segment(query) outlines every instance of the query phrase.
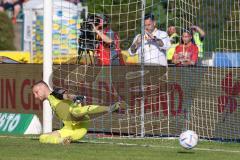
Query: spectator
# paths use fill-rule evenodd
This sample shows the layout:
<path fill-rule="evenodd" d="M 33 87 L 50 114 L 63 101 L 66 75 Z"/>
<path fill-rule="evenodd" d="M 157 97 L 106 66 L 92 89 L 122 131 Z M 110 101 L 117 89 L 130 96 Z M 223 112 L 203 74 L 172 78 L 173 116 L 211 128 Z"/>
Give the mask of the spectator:
<path fill-rule="evenodd" d="M 150 14 L 146 14 L 144 20 L 145 27 L 144 44 L 144 54 L 143 52 L 144 58 L 144 63 L 147 64 L 153 64 L 158 65 L 167 66 L 166 51 L 170 46 L 170 40 L 166 32 L 157 29 L 156 27 L 156 23 L 154 17 L 154 15 Z M 140 54 L 141 52 L 141 41 L 142 37 L 139 33 L 134 39 L 132 44 L 130 48 L 128 50 L 130 55 Z M 139 56 L 139 62 L 141 62 L 141 56 Z"/>
<path fill-rule="evenodd" d="M 64 0 L 72 3 L 74 3 L 76 5 L 78 5 L 79 2 L 80 4 L 81 0 Z"/>
<path fill-rule="evenodd" d="M 198 58 L 198 48 L 192 41 L 192 36 L 187 30 L 183 31 L 181 40 L 181 44 L 179 44 L 176 48 L 175 53 L 174 53 L 172 62 L 178 66 L 185 66 L 192 65 L 196 65 Z"/>
<path fill-rule="evenodd" d="M 97 40 L 100 42 L 99 45 L 96 50 L 98 63 L 100 65 L 111 65 L 109 64 L 116 65 L 122 63 L 120 52 L 119 38 L 116 32 L 115 34 L 109 26 L 110 21 L 108 17 L 106 15 L 98 14 L 96 15 L 95 16 L 95 24 L 91 24 L 93 25 L 93 31 L 96 32 L 97 36 Z M 99 19 L 99 23 L 98 21 Z"/>
<path fill-rule="evenodd" d="M 23 0 L 2 0 L 0 4 L 0 12 L 4 12 L 4 11 L 9 9 L 13 10 L 12 23 L 15 24 L 16 22 L 17 17 L 21 10 L 22 4 L 25 1 Z"/>
<path fill-rule="evenodd" d="M 169 26 L 167 31 L 168 35 L 170 38 L 171 46 L 167 51 L 167 57 L 168 63 L 169 65 L 172 61 L 172 58 L 175 51 L 176 46 L 179 44 L 179 36 L 176 31 L 176 27 L 174 26 Z"/>
<path fill-rule="evenodd" d="M 190 27 L 192 28 L 191 29 L 193 37 L 194 43 L 197 45 L 198 49 L 199 52 L 198 57 L 202 59 L 204 56 L 203 41 L 205 37 L 205 33 L 204 30 L 199 27 L 199 26 L 194 25 Z"/>

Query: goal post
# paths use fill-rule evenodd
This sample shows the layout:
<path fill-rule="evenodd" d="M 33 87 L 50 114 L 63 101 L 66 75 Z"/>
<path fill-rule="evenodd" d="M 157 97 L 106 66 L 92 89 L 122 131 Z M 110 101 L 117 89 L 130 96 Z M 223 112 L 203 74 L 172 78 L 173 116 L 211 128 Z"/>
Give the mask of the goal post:
<path fill-rule="evenodd" d="M 44 23 L 43 42 L 43 81 L 47 83 L 45 84 L 48 84 L 51 89 L 52 87 L 52 70 L 53 72 L 52 53 L 53 50 L 52 47 L 52 7 L 53 5 L 52 0 L 44 0 Z M 44 100 L 43 105 L 43 133 L 47 133 L 52 131 L 52 119 L 53 115 L 52 114 L 52 110 L 48 101 L 46 100 Z"/>

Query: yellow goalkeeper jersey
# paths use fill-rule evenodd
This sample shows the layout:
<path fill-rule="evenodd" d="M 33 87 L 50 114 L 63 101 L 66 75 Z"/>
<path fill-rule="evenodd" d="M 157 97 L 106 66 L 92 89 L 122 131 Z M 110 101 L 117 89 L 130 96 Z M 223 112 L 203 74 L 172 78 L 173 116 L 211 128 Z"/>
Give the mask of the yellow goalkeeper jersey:
<path fill-rule="evenodd" d="M 75 104 L 70 100 L 60 100 L 53 96 L 54 95 L 50 95 L 49 94 L 48 99 L 50 103 L 51 107 L 55 113 L 58 118 L 63 121 L 65 125 L 70 123 L 71 121 L 71 124 L 78 124 L 80 122 L 85 121 L 89 121 L 90 119 L 88 115 L 85 115 L 81 117 L 75 117 L 71 114 L 70 109 L 70 107 L 76 107 L 74 106 Z"/>

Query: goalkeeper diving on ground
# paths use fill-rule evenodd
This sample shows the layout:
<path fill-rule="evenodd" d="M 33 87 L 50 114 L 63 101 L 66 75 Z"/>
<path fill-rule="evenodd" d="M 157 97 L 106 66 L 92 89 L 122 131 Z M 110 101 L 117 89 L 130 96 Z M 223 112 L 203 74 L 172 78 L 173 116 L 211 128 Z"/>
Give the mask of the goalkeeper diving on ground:
<path fill-rule="evenodd" d="M 56 89 L 51 91 L 48 85 L 44 81 L 40 81 L 33 85 L 32 90 L 35 98 L 41 101 L 48 100 L 52 109 L 55 113 L 58 118 L 63 121 L 64 125 L 62 129 L 40 135 L 39 141 L 42 143 L 61 144 L 67 144 L 73 141 L 79 140 L 83 138 L 87 133 L 90 121 L 90 115 L 102 113 L 113 112 L 119 109 L 120 103 L 121 102 L 117 102 L 109 107 L 110 106 L 90 105 L 82 105 L 83 100 L 85 96 L 79 96 L 67 94 L 64 90 L 60 89 Z"/>

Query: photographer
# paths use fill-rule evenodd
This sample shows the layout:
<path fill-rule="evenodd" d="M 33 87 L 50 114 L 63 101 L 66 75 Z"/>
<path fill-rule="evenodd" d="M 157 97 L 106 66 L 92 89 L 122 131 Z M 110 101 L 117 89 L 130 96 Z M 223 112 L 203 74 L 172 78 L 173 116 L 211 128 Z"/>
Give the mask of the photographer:
<path fill-rule="evenodd" d="M 93 15 L 89 15 L 86 21 L 82 24 L 80 29 L 79 44 L 79 52 L 78 50 L 79 57 L 79 61 L 80 61 L 84 52 L 87 51 L 88 54 L 90 50 L 95 52 L 96 57 L 97 59 L 97 63 L 95 64 L 102 65 L 115 65 L 124 64 L 123 57 L 122 59 L 120 45 L 120 40 L 117 32 L 113 32 L 111 28 L 109 26 L 109 18 L 106 16 L 102 14 L 97 14 Z M 93 64 L 91 57 L 90 58 L 91 64 Z"/>
<path fill-rule="evenodd" d="M 109 26 L 109 19 L 108 17 L 104 15 L 99 14 L 95 16 L 95 23 L 91 23 L 93 28 L 92 31 L 96 33 L 96 39 L 99 41 L 98 46 L 96 49 L 97 59 L 97 64 L 100 65 L 119 65 L 120 63 L 120 56 L 119 39 L 117 34 L 113 32 L 111 28 Z M 96 23 L 96 22 L 100 22 L 98 23 Z"/>

